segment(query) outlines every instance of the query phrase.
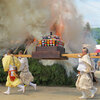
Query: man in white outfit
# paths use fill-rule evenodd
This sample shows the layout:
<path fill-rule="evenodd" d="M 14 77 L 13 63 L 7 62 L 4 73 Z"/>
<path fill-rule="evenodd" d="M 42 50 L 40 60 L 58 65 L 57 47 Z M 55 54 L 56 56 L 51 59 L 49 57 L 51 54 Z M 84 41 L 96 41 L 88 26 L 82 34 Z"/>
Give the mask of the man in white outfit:
<path fill-rule="evenodd" d="M 79 65 L 77 69 L 80 73 L 78 76 L 78 78 L 76 82 L 76 86 L 78 90 L 79 89 L 82 93 L 82 96 L 80 98 L 82 99 L 87 98 L 85 91 L 88 91 L 86 90 L 90 91 L 91 95 L 90 94 L 90 98 L 93 98 L 97 90 L 98 89 L 94 87 L 93 84 L 93 78 L 91 73 L 93 70 L 92 62 L 90 58 L 88 53 L 88 49 L 84 47 L 82 50 L 82 56 L 78 55 L 80 56 L 79 61 Z"/>

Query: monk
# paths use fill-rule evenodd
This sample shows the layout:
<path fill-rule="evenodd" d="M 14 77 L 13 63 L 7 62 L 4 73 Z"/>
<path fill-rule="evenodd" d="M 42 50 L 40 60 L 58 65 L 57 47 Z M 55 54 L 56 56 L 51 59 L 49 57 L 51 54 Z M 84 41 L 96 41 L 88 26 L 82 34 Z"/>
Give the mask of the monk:
<path fill-rule="evenodd" d="M 4 92 L 4 94 L 8 94 L 9 96 L 11 88 L 12 87 L 17 87 L 21 89 L 22 89 L 23 94 L 25 91 L 25 87 L 21 85 L 19 84 L 21 84 L 21 80 L 19 78 L 17 74 L 17 72 L 19 69 L 21 65 L 20 61 L 18 60 L 19 59 L 14 56 L 13 55 L 12 50 L 9 50 L 7 53 L 7 55 L 3 57 L 2 61 L 3 67 L 5 72 L 8 72 L 7 80 L 6 85 L 8 88 L 6 92 Z"/>
<path fill-rule="evenodd" d="M 91 72 L 93 71 L 93 67 L 92 62 L 90 58 L 88 53 L 88 49 L 84 47 L 82 50 L 82 56 L 78 55 L 80 56 L 79 60 L 79 64 L 77 69 L 80 73 L 78 76 L 78 78 L 76 82 L 76 86 L 78 90 L 79 89 L 82 93 L 82 96 L 80 98 L 82 99 L 87 98 L 86 93 L 84 92 L 89 91 L 90 91 L 90 95 L 91 93 L 90 98 L 93 98 L 94 97 L 97 90 L 98 89 L 94 87 L 93 84 L 93 78 Z"/>
<path fill-rule="evenodd" d="M 18 58 L 21 64 L 21 66 L 19 70 L 20 72 L 21 70 L 20 77 L 20 78 L 22 82 L 24 85 L 29 86 L 29 85 L 33 87 L 34 87 L 35 91 L 36 89 L 36 84 L 35 84 L 31 82 L 35 79 L 34 78 L 29 70 L 29 67 L 28 60 L 29 59 L 20 57 Z M 23 54 L 23 51 L 21 49 L 19 52 L 19 56 Z M 20 91 L 20 90 L 19 89 L 19 91 Z"/>

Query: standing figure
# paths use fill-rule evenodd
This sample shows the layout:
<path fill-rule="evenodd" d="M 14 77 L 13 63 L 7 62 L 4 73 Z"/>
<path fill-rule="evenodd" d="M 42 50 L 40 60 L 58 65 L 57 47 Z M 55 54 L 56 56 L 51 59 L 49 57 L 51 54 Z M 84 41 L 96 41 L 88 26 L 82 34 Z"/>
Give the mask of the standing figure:
<path fill-rule="evenodd" d="M 36 89 L 36 84 L 33 84 L 32 82 L 34 78 L 29 70 L 28 60 L 29 59 L 20 57 L 17 59 L 19 59 L 21 63 L 21 67 L 20 67 L 19 71 L 21 71 L 20 76 L 20 78 L 23 84 L 25 85 L 29 85 L 33 87 L 34 87 L 35 91 Z M 19 55 L 22 55 L 24 53 L 21 51 L 19 51 Z M 20 91 L 20 90 L 19 89 L 19 91 Z"/>
<path fill-rule="evenodd" d="M 4 56 L 4 58 L 2 60 L 4 71 L 8 71 L 8 73 L 6 85 L 8 88 L 9 89 L 5 92 L 3 93 L 8 94 L 10 94 L 10 91 L 11 87 L 19 87 L 23 92 L 23 94 L 25 90 L 24 86 L 20 85 L 21 83 L 21 81 L 18 77 L 17 72 L 19 69 L 21 65 L 20 61 L 18 59 L 18 57 L 17 59 L 14 55 L 13 57 L 12 50 L 9 50 L 6 56 Z"/>
<path fill-rule="evenodd" d="M 97 68 L 99 72 L 100 69 L 100 59 L 97 63 Z"/>
<path fill-rule="evenodd" d="M 93 70 L 92 62 L 90 58 L 88 53 L 88 49 L 84 47 L 82 50 L 82 56 L 78 55 L 80 56 L 79 61 L 79 65 L 77 69 L 80 73 L 78 76 L 78 78 L 76 82 L 76 86 L 78 90 L 79 89 L 82 93 L 82 96 L 79 98 L 85 99 L 83 98 L 87 98 L 85 93 L 87 89 L 89 92 L 90 90 L 91 96 L 90 94 L 90 98 L 93 98 L 97 90 L 98 89 L 94 87 L 93 84 L 93 78 L 91 73 Z"/>

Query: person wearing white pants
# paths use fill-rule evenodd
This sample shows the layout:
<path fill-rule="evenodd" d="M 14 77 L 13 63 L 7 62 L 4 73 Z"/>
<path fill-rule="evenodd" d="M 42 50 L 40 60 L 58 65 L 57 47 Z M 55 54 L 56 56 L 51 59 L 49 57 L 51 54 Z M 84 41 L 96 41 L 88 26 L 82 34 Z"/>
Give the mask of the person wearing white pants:
<path fill-rule="evenodd" d="M 79 64 L 77 70 L 81 73 L 78 74 L 78 78 L 76 82 L 76 86 L 78 90 L 79 89 L 82 93 L 82 96 L 80 98 L 82 99 L 87 98 L 85 91 L 86 93 L 86 91 L 90 91 L 90 95 L 91 93 L 90 98 L 93 98 L 94 97 L 96 92 L 97 92 L 97 88 L 93 86 L 93 81 L 92 74 L 91 73 L 94 68 L 93 69 L 93 65 L 90 56 L 89 58 L 88 49 L 87 48 L 83 48 L 82 51 L 82 55 L 79 55 L 80 59 L 79 57 Z"/>
<path fill-rule="evenodd" d="M 20 78 L 23 84 L 25 85 L 29 85 L 33 87 L 34 87 L 35 91 L 36 89 L 36 84 L 32 83 L 32 82 L 34 78 L 29 70 L 28 60 L 29 59 L 20 57 L 18 58 L 21 63 L 21 67 L 20 67 L 19 71 L 21 71 L 20 76 Z M 22 55 L 24 53 L 21 51 L 19 51 L 19 55 Z M 19 91 L 20 91 L 20 90 L 19 89 Z"/>
<path fill-rule="evenodd" d="M 18 88 L 22 89 L 23 93 L 25 92 L 25 87 L 21 85 L 19 84 L 21 84 L 21 80 L 19 78 L 17 74 L 17 72 L 21 65 L 20 61 L 18 60 L 19 59 L 14 56 L 13 55 L 11 50 L 9 50 L 6 56 L 4 56 L 3 60 L 2 58 L 2 62 L 4 70 L 5 71 L 9 72 L 8 73 L 6 85 L 8 88 L 6 92 L 4 92 L 4 94 L 8 94 L 9 96 L 11 88 L 12 87 L 20 87 Z"/>

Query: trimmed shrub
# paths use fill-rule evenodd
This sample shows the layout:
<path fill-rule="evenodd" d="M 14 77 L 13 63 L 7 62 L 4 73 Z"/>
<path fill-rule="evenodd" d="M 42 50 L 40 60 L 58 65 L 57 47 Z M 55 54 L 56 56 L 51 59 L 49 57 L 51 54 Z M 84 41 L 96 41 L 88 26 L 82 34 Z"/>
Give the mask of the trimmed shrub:
<path fill-rule="evenodd" d="M 0 83 L 4 83 L 6 80 L 7 76 L 7 72 L 4 72 L 2 65 L 2 60 L 0 60 Z"/>
<path fill-rule="evenodd" d="M 73 72 L 72 74 L 71 72 L 69 78 L 68 75 L 67 75 L 65 70 L 63 66 L 58 64 L 55 64 L 51 66 L 45 66 L 40 63 L 39 62 L 38 60 L 30 58 L 29 61 L 30 70 L 33 75 L 35 79 L 34 81 L 39 85 L 55 86 L 75 86 L 76 78 L 76 73 Z"/>
<path fill-rule="evenodd" d="M 71 72 L 69 77 L 68 77 L 65 70 L 63 66 L 58 64 L 55 64 L 51 66 L 45 66 L 38 62 L 40 61 L 35 59 L 30 58 L 28 59 L 29 61 L 30 70 L 34 77 L 34 82 L 38 84 L 38 85 L 45 86 L 75 86 L 76 78 L 76 74 L 73 72 L 72 74 Z M 0 83 L 2 83 L 6 82 L 7 74 L 8 73 L 5 73 L 3 69 L 1 59 L 0 61 L 0 66 L 1 64 L 0 71 Z"/>

